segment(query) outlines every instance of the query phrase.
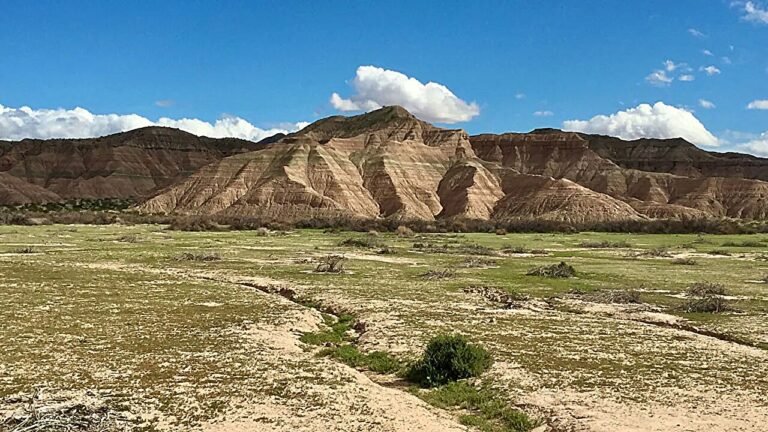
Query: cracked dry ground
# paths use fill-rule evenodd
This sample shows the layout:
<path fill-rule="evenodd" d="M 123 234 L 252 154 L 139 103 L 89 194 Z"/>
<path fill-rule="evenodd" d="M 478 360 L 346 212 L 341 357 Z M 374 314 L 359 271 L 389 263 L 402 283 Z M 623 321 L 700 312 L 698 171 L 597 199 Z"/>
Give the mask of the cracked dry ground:
<path fill-rule="evenodd" d="M 481 379 L 514 403 L 558 431 L 732 431 L 760 431 L 768 421 L 768 285 L 760 282 L 768 270 L 764 257 L 768 236 L 674 236 L 599 234 L 439 235 L 405 238 L 382 234 L 374 238 L 395 252 L 382 255 L 371 249 L 338 246 L 346 238 L 369 238 L 368 234 L 298 231 L 282 235 L 259 236 L 254 232 L 179 233 L 156 226 L 44 226 L 40 227 L 0 227 L 0 419 L 17 414 L 36 392 L 39 399 L 97 401 L 120 415 L 123 427 L 138 425 L 146 430 L 403 430 L 467 430 L 453 413 L 431 407 L 407 391 L 394 377 L 366 373 L 315 355 L 317 350 L 298 341 L 301 334 L 324 326 L 320 312 L 263 291 L 286 287 L 326 307 L 355 314 L 366 326 L 358 342 L 361 351 L 384 350 L 405 361 L 415 358 L 431 336 L 441 332 L 461 332 L 490 349 L 497 362 Z M 687 314 L 678 309 L 687 286 L 700 280 L 725 283 L 734 312 L 723 314 Z M 568 292 L 638 288 L 643 305 L 597 304 Z M 557 280 L 524 275 L 530 267 L 564 261 L 576 267 L 577 278 Z M 509 308 L 463 288 L 482 285 L 528 297 Z M 346 274 L 313 274 L 314 259 L 331 253 L 346 254 Z M 203 251 L 220 253 L 221 260 L 205 262 L 177 260 L 179 253 Z M 427 269 L 456 269 L 453 278 L 429 280 L 420 277 Z M 583 241 L 628 242 L 620 249 L 579 247 Z M 547 254 L 505 253 L 509 246 L 547 250 Z M 673 265 L 674 257 L 694 257 L 697 266 Z M 478 253 L 485 254 L 481 266 L 463 267 Z M 641 253 L 663 247 L 669 252 L 655 258 Z"/>

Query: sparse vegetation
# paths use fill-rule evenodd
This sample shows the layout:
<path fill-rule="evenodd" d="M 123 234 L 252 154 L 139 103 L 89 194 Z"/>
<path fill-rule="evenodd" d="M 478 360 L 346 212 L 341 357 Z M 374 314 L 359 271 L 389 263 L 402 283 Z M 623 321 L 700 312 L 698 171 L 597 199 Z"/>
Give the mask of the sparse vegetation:
<path fill-rule="evenodd" d="M 628 242 L 624 241 L 607 241 L 609 240 L 595 241 L 584 241 L 578 244 L 580 248 L 598 249 L 621 248 L 628 248 L 632 247 Z"/>
<path fill-rule="evenodd" d="M 303 342 L 312 345 L 340 344 L 343 342 L 349 342 L 350 338 L 349 333 L 355 324 L 356 318 L 350 314 L 342 313 L 336 318 L 329 315 L 324 315 L 325 323 L 328 329 L 317 332 L 304 333 L 299 339 Z"/>
<path fill-rule="evenodd" d="M 765 244 L 760 241 L 754 240 L 746 240 L 738 242 L 732 241 L 726 242 L 721 245 L 724 247 L 735 247 L 754 248 L 758 248 L 765 247 Z"/>
<path fill-rule="evenodd" d="M 342 246 L 358 248 L 366 248 L 370 249 L 379 248 L 384 246 L 381 241 L 374 236 L 368 236 L 362 237 L 348 238 L 340 242 L 338 246 Z"/>
<path fill-rule="evenodd" d="M 217 252 L 207 251 L 199 251 L 195 252 L 183 252 L 174 256 L 174 260 L 179 261 L 194 261 L 205 262 L 218 261 L 222 259 L 221 255 Z"/>
<path fill-rule="evenodd" d="M 709 255 L 718 256 L 731 256 L 731 253 L 728 251 L 720 249 L 715 249 L 707 252 Z"/>
<path fill-rule="evenodd" d="M 575 268 L 564 262 L 560 262 L 559 264 L 537 267 L 530 269 L 526 274 L 529 276 L 535 276 L 551 278 L 570 278 L 576 275 Z"/>
<path fill-rule="evenodd" d="M 684 312 L 691 313 L 719 313 L 731 310 L 729 304 L 722 297 L 709 295 L 711 296 L 707 296 L 696 298 L 692 298 L 685 301 L 681 307 Z"/>
<path fill-rule="evenodd" d="M 497 261 L 493 259 L 486 258 L 480 257 L 466 257 L 460 265 L 465 268 L 483 268 L 495 266 L 497 265 Z"/>
<path fill-rule="evenodd" d="M 680 257 L 680 258 L 673 259 L 672 264 L 676 265 L 680 265 L 693 266 L 697 265 L 698 263 L 695 259 L 688 257 Z"/>
<path fill-rule="evenodd" d="M 504 253 L 511 254 L 525 254 L 529 253 L 528 248 L 527 250 L 524 246 L 516 245 L 507 245 L 502 247 L 501 251 Z"/>
<path fill-rule="evenodd" d="M 493 432 L 526 432 L 537 426 L 538 422 L 530 418 L 526 413 L 508 405 L 503 399 L 499 393 L 483 386 L 479 389 L 464 381 L 450 383 L 429 391 L 417 391 L 416 394 L 433 406 L 444 409 L 460 410 L 467 413 L 460 417 L 461 423 L 467 426 L 475 427 L 482 431 Z"/>
<path fill-rule="evenodd" d="M 403 365 L 396 359 L 387 353 L 380 351 L 376 351 L 369 353 L 362 353 L 356 346 L 349 344 L 325 348 L 318 353 L 322 356 L 330 357 L 354 368 L 369 370 L 376 373 L 389 374 L 394 373 L 402 369 Z"/>
<path fill-rule="evenodd" d="M 344 273 L 345 269 L 344 264 L 346 260 L 345 256 L 332 254 L 319 258 L 319 262 L 316 267 L 314 271 L 318 273 Z"/>
<path fill-rule="evenodd" d="M 612 289 L 610 290 L 602 290 L 587 294 L 581 294 L 585 300 L 598 303 L 617 304 L 640 304 L 642 303 L 640 291 L 633 289 Z"/>
<path fill-rule="evenodd" d="M 193 232 L 212 231 L 221 231 L 225 229 L 225 227 L 215 222 L 211 219 L 206 217 L 181 217 L 179 218 L 175 218 L 170 224 L 168 228 L 169 230 Z"/>
<path fill-rule="evenodd" d="M 421 359 L 410 366 L 407 372 L 407 377 L 410 381 L 425 387 L 434 387 L 462 379 L 479 376 L 492 365 L 492 358 L 489 352 L 480 346 L 470 343 L 464 336 L 456 335 L 439 335 L 430 340 Z"/>
<path fill-rule="evenodd" d="M 427 280 L 437 280 L 448 279 L 455 278 L 456 274 L 455 270 L 451 269 L 439 269 L 437 270 L 431 269 L 420 275 L 421 278 Z"/>
<path fill-rule="evenodd" d="M 688 287 L 686 291 L 686 295 L 693 297 L 718 296 L 722 296 L 727 295 L 725 286 L 719 283 L 705 282 L 697 282 Z"/>
<path fill-rule="evenodd" d="M 36 253 L 36 249 L 30 246 L 25 246 L 23 247 L 17 248 L 12 250 L 12 253 L 21 254 L 31 254 Z"/>
<path fill-rule="evenodd" d="M 128 234 L 118 237 L 117 240 L 118 242 L 129 243 L 134 243 L 138 242 L 139 238 L 136 234 Z"/>

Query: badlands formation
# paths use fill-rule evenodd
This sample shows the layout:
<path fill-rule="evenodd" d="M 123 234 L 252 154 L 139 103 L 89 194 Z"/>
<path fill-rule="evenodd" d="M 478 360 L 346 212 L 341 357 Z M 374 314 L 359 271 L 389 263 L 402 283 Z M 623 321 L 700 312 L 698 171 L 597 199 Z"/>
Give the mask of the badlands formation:
<path fill-rule="evenodd" d="M 320 120 L 293 134 L 274 136 L 258 143 L 241 140 L 200 138 L 177 130 L 152 127 L 95 139 L 0 142 L 0 204 L 47 202 L 77 198 L 136 198 L 140 203 L 137 208 L 142 213 L 258 216 L 284 220 L 320 217 L 385 218 L 427 220 L 450 218 L 497 220 L 524 218 L 588 223 L 656 218 L 706 217 L 752 219 L 768 218 L 768 159 L 733 153 L 712 153 L 700 149 L 681 139 L 624 141 L 616 138 L 545 129 L 524 133 L 469 135 L 461 129 L 441 129 L 419 120 L 401 107 L 393 106 L 352 117 L 335 116 Z"/>

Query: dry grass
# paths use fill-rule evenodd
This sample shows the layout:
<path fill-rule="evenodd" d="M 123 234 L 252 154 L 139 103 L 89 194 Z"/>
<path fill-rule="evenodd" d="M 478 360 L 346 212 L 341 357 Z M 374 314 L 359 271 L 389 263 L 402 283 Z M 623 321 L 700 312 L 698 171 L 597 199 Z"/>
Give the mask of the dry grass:
<path fill-rule="evenodd" d="M 314 271 L 318 273 L 344 273 L 345 270 L 344 265 L 346 258 L 341 255 L 334 255 L 325 256 L 319 259 L 319 263 L 316 267 Z"/>
<path fill-rule="evenodd" d="M 526 274 L 529 276 L 535 276 L 551 278 L 570 278 L 576 275 L 575 268 L 564 262 L 560 262 L 559 264 L 537 267 L 529 270 Z"/>
<path fill-rule="evenodd" d="M 183 252 L 179 254 L 174 256 L 174 260 L 179 261 L 192 261 L 205 262 L 218 261 L 222 259 L 221 255 L 217 252 L 209 251 L 200 251 L 198 252 Z"/>
<path fill-rule="evenodd" d="M 437 280 L 448 279 L 455 278 L 456 274 L 455 270 L 449 269 L 443 269 L 435 270 L 431 269 L 420 275 L 421 278 L 427 280 Z"/>

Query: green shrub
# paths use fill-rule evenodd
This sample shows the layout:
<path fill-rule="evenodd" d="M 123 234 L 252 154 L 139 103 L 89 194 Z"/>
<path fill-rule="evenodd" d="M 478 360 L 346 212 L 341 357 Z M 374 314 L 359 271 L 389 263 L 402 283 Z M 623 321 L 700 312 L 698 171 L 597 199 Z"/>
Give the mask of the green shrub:
<path fill-rule="evenodd" d="M 490 367 L 492 363 L 491 355 L 483 347 L 469 343 L 465 337 L 458 335 L 440 335 L 430 339 L 422 358 L 411 366 L 407 372 L 407 379 L 424 387 L 433 387 L 466 378 L 477 377 Z"/>

